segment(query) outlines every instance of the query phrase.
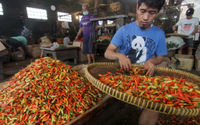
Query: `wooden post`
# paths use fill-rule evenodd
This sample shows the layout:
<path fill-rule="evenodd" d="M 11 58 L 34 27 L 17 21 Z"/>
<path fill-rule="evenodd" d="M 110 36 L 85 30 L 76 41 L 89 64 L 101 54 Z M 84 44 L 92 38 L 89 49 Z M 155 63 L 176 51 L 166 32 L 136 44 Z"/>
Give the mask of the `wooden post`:
<path fill-rule="evenodd" d="M 95 0 L 94 7 L 94 15 L 97 15 L 98 11 L 98 8 L 99 0 Z"/>
<path fill-rule="evenodd" d="M 3 70 L 3 62 L 0 61 L 0 80 L 3 80 L 4 79 Z"/>

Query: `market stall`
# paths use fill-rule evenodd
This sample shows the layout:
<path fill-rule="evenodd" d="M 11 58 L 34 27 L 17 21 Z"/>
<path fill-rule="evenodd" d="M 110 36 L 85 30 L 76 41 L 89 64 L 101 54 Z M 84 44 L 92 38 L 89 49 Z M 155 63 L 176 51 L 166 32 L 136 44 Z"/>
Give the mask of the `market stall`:
<path fill-rule="evenodd" d="M 15 49 L 10 53 L 2 51 L 0 43 L 0 125 L 25 125 L 39 125 L 135 125 L 140 124 L 142 120 L 147 123 L 154 121 L 154 125 L 200 125 L 200 45 L 195 47 L 196 52 L 190 55 L 177 54 L 178 49 L 185 45 L 184 40 L 188 35 L 176 33 L 172 26 L 178 22 L 182 7 L 197 8 L 200 6 L 194 3 L 195 0 L 177 0 L 147 0 L 137 1 L 129 0 L 125 1 L 101 0 L 76 0 L 46 1 L 36 0 L 32 1 L 20 0 L 13 1 L 0 1 L 0 37 L 4 38 L 8 38 L 19 35 L 28 38 L 23 47 L 23 52 L 15 43 L 9 42 L 14 47 L 9 49 Z M 153 113 L 144 119 L 141 118 L 144 110 Z M 191 28 L 187 24 L 186 29 Z"/>

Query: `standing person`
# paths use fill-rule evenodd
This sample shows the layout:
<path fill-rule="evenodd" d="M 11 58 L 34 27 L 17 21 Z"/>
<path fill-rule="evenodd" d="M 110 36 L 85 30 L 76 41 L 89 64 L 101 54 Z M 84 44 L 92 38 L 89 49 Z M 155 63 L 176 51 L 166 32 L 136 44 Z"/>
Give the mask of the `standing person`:
<path fill-rule="evenodd" d="M 83 32 L 83 39 L 84 37 L 83 46 L 83 54 L 86 54 L 87 56 L 88 64 L 92 63 L 91 62 L 91 58 L 93 63 L 95 62 L 94 52 L 95 52 L 94 44 L 95 40 L 95 30 L 93 26 L 93 23 L 89 20 L 96 17 L 93 15 L 89 14 L 89 8 L 88 3 L 87 5 L 86 3 L 82 5 L 83 16 L 80 23 L 80 28 L 76 36 L 75 40 L 79 40 L 78 39 L 82 32 Z"/>
<path fill-rule="evenodd" d="M 69 33 L 65 33 L 65 38 L 64 36 L 63 43 L 66 48 L 68 46 L 70 42 Z"/>
<path fill-rule="evenodd" d="M 167 55 L 167 50 L 164 32 L 159 28 L 153 25 L 153 22 L 155 18 L 159 13 L 160 9 L 161 9 L 165 2 L 165 0 L 138 0 L 136 8 L 136 12 L 137 16 L 136 21 L 126 25 L 120 28 L 116 33 L 111 41 L 111 42 L 106 50 L 105 55 L 106 58 L 112 60 L 118 60 L 121 67 L 122 68 L 126 70 L 130 70 L 131 68 L 131 63 L 143 64 L 145 70 L 147 70 L 146 75 L 153 75 L 154 71 L 156 65 L 160 64 L 163 61 L 164 55 Z M 142 125 L 156 125 L 156 123 L 159 117 L 159 113 L 148 110 L 143 110 L 139 119 L 139 124 Z M 118 47 L 120 50 L 120 52 L 115 51 Z"/>
<path fill-rule="evenodd" d="M 192 55 L 194 41 L 193 40 L 194 36 L 198 31 L 199 19 L 195 17 L 193 17 L 194 10 L 193 8 L 189 8 L 186 12 L 186 18 L 184 18 L 180 20 L 174 25 L 173 26 L 172 28 L 175 33 L 178 26 L 180 26 L 180 31 L 178 31 L 178 33 L 186 35 L 188 35 L 188 37 L 187 38 L 183 38 L 183 39 L 186 44 L 188 48 L 188 54 L 191 55 Z M 178 50 L 178 54 L 182 54 L 182 50 L 184 46 L 183 46 Z"/>
<path fill-rule="evenodd" d="M 23 29 L 21 33 L 21 36 L 24 36 L 28 41 L 32 39 L 32 31 L 28 28 L 26 27 L 28 26 L 23 26 Z"/>

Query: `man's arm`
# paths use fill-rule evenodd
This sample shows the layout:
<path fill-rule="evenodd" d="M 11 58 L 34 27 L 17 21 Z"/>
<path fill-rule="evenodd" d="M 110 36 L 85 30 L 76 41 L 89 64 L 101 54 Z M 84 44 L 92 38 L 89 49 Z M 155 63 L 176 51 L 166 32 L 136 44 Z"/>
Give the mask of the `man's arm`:
<path fill-rule="evenodd" d="M 155 69 L 155 65 L 161 64 L 160 63 L 163 61 L 164 57 L 162 56 L 167 55 L 167 48 L 166 44 L 165 35 L 163 31 L 161 34 L 160 32 L 160 39 L 158 43 L 157 47 L 155 51 L 155 56 L 152 58 L 146 61 L 144 65 L 144 68 L 147 70 L 146 75 L 153 75 Z"/>
<path fill-rule="evenodd" d="M 148 60 L 149 61 L 155 65 L 157 65 L 161 63 L 163 61 L 164 57 L 162 56 L 158 56 L 153 58 Z"/>
<path fill-rule="evenodd" d="M 164 57 L 162 56 L 158 56 L 156 57 L 155 57 L 146 61 L 146 63 L 144 65 L 144 69 L 146 69 L 147 70 L 146 75 L 151 75 L 149 76 L 153 75 L 155 69 L 155 65 L 157 65 L 161 63 L 163 61 Z"/>
<path fill-rule="evenodd" d="M 176 31 L 178 24 L 177 26 L 176 24 L 172 26 L 172 29 L 175 33 Z"/>
<path fill-rule="evenodd" d="M 192 35 L 196 35 L 194 34 L 198 33 L 198 29 L 199 27 L 200 26 L 196 25 L 194 31 L 193 30 Z"/>
<path fill-rule="evenodd" d="M 111 44 L 110 44 L 106 50 L 105 55 L 104 53 L 105 57 L 106 58 L 112 60 L 119 60 L 119 61 L 121 68 L 125 69 L 126 70 L 130 70 L 131 68 L 131 62 L 129 58 L 123 54 L 116 52 L 117 47 L 115 45 Z"/>
<path fill-rule="evenodd" d="M 25 58 L 25 52 L 23 48 L 21 47 L 16 48 L 21 52 L 22 52 L 22 53 Z"/>
<path fill-rule="evenodd" d="M 84 29 L 80 28 L 75 38 L 75 40 L 78 40 L 79 37 L 83 30 Z"/>

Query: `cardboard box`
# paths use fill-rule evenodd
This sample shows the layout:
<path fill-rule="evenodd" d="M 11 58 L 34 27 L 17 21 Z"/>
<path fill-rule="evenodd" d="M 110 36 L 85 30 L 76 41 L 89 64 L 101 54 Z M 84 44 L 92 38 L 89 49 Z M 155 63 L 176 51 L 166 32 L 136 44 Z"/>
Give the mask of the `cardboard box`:
<path fill-rule="evenodd" d="M 26 48 L 29 56 L 33 57 L 34 58 L 39 58 L 40 56 L 41 50 L 40 49 L 40 45 L 38 44 L 34 44 L 30 45 L 27 45 Z"/>
<path fill-rule="evenodd" d="M 0 40 L 0 52 L 6 50 L 6 48 L 3 44 L 3 42 L 2 44 Z"/>
<path fill-rule="evenodd" d="M 189 71 L 191 71 L 194 65 L 194 56 L 192 55 L 185 55 L 181 54 L 177 54 L 176 53 L 175 58 L 179 60 L 180 64 L 179 64 L 178 68 Z"/>
<path fill-rule="evenodd" d="M 196 54 L 195 59 L 195 69 L 196 71 L 200 71 L 200 56 L 199 55 L 197 56 Z"/>
<path fill-rule="evenodd" d="M 35 58 L 39 58 L 40 56 L 41 51 L 39 47 L 34 47 L 32 50 L 32 57 Z"/>

